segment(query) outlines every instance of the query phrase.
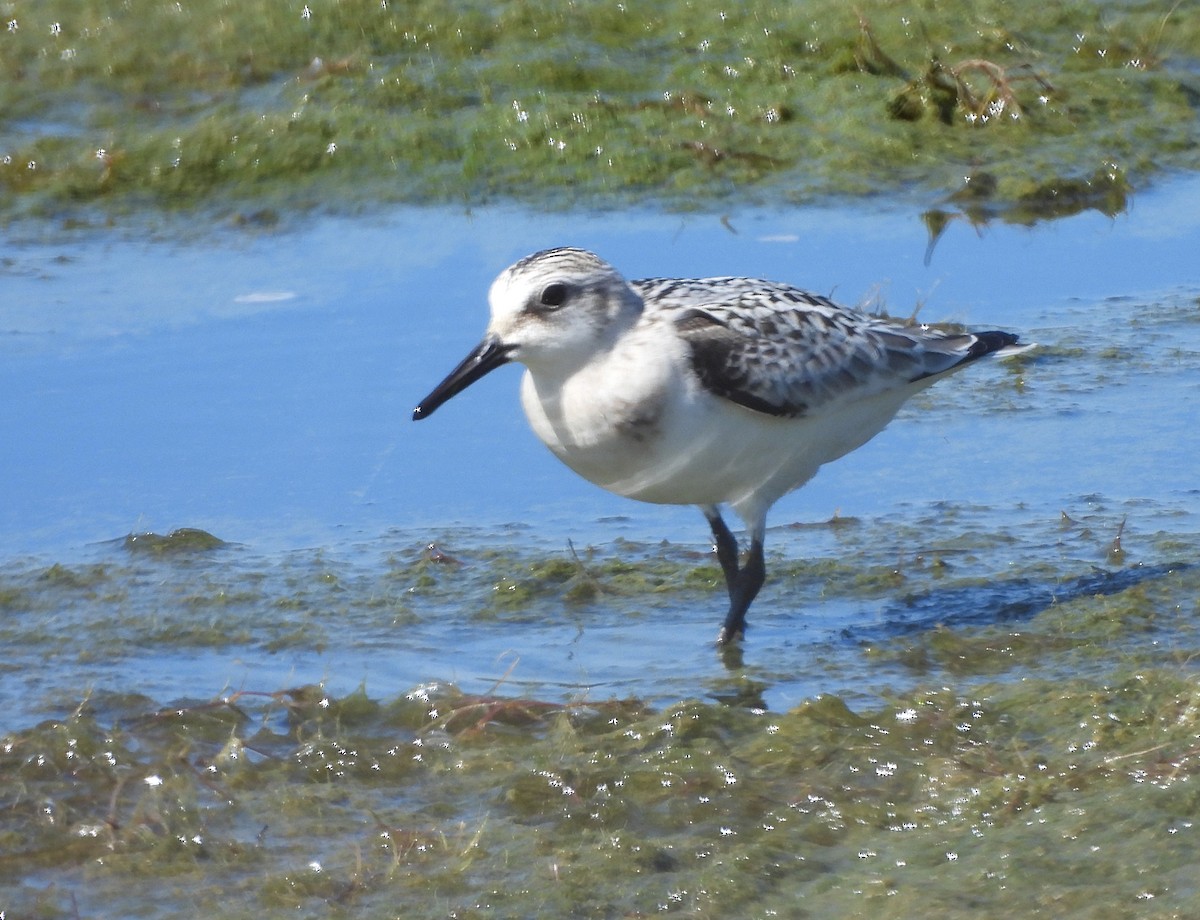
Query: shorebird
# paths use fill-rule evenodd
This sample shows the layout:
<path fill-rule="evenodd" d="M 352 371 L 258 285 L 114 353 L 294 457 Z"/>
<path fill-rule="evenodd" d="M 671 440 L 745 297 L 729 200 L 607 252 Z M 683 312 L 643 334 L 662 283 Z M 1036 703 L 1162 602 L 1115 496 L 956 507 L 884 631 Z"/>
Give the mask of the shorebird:
<path fill-rule="evenodd" d="M 448 400 L 496 368 L 515 360 L 525 366 L 520 398 L 532 430 L 556 456 L 579 475 L 613 493 L 647 502 L 697 505 L 709 522 L 730 605 L 717 639 L 721 645 L 743 638 L 747 611 L 765 580 L 764 545 L 767 512 L 780 497 L 806 483 L 821 467 L 864 444 L 885 427 L 908 397 L 982 356 L 1022 352 L 1016 335 L 1001 331 L 951 332 L 904 324 L 841 306 L 824 297 L 781 283 L 741 277 L 627 280 L 611 265 L 586 249 L 556 248 L 533 253 L 503 271 L 489 289 L 491 319 L 481 343 L 413 410 L 414 421 L 426 418 Z M 745 524 L 749 545 L 744 560 L 719 508 L 729 506 Z"/>

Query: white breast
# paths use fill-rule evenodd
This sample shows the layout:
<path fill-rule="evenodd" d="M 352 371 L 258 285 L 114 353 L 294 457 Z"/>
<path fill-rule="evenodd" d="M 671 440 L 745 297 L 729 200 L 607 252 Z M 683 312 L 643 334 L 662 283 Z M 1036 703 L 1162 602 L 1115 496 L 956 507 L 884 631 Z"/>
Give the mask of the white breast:
<path fill-rule="evenodd" d="M 653 503 L 712 505 L 726 502 L 740 513 L 767 507 L 785 493 L 802 485 L 824 464 L 860 446 L 881 430 L 920 385 L 901 388 L 863 400 L 846 400 L 842 406 L 827 406 L 814 418 L 780 418 L 747 409 L 705 391 L 690 372 L 686 354 L 672 354 L 667 340 L 659 338 L 598 357 L 563 380 L 528 370 L 522 382 L 522 404 L 535 434 L 568 466 L 588 480 L 616 494 Z"/>

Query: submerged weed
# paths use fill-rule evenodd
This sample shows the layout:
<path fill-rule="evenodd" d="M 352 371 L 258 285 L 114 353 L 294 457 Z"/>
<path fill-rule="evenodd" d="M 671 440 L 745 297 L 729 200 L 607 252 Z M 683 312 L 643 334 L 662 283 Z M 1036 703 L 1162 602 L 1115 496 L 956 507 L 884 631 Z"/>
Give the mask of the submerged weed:
<path fill-rule="evenodd" d="M 823 697 L 786 712 L 770 713 L 690 700 L 655 710 L 635 701 L 563 704 L 508 697 L 470 697 L 448 686 L 419 688 L 396 700 L 331 699 L 316 688 L 266 694 L 243 693 L 209 703 L 138 712 L 137 700 L 119 702 L 102 716 L 83 705 L 68 719 L 8 734 L 0 747 L 0 768 L 7 778 L 0 828 L 8 853 L 0 872 L 14 888 L 16 908 L 41 903 L 47 892 L 20 880 L 39 871 L 53 871 L 58 908 L 87 891 L 91 904 L 138 905 L 139 879 L 171 877 L 172 885 L 155 897 L 208 910 L 232 894 L 272 916 L 316 903 L 428 916 L 428 890 L 437 890 L 450 912 L 487 902 L 504 916 L 567 911 L 584 900 L 615 916 L 659 909 L 664 889 L 692 893 L 708 912 L 768 913 L 787 900 L 838 913 L 870 891 L 936 902 L 945 916 L 968 916 L 958 899 L 970 891 L 971 910 L 1034 906 L 1047 891 L 1070 902 L 1084 875 L 1091 897 L 1131 901 L 1145 889 L 1144 872 L 1159 878 L 1155 894 L 1184 912 L 1194 905 L 1189 887 L 1172 881 L 1186 870 L 1191 810 L 1181 798 L 1200 765 L 1194 675 L 1177 667 L 1116 670 L 1105 680 L 1032 681 L 912 690 L 876 707 L 855 712 L 838 697 Z M 1022 852 L 1056 839 L 1054 861 L 1027 867 Z M 988 868 L 1025 879 L 1017 889 L 998 884 Z M 1159 791 L 1179 787 L 1171 807 Z"/>

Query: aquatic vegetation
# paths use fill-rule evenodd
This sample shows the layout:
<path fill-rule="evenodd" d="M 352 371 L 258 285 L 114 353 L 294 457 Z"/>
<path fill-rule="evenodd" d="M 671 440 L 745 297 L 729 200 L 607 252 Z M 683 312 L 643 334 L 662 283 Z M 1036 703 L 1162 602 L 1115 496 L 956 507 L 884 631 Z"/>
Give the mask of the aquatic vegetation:
<path fill-rule="evenodd" d="M 708 11 L 681 0 L 653 4 L 488 2 L 398 4 L 373 0 L 316 0 L 311 3 L 107 0 L 82 7 L 64 0 L 6 0 L 0 26 L 0 187 L 6 191 L 3 216 L 111 213 L 137 207 L 206 208 L 241 215 L 270 214 L 273 207 L 353 207 L 380 200 L 478 203 L 494 199 L 602 205 L 652 198 L 674 208 L 729 200 L 804 202 L 832 195 L 907 194 L 926 207 L 960 208 L 975 219 L 1039 220 L 1094 208 L 1110 214 L 1123 210 L 1128 192 L 1162 170 L 1198 167 L 1195 72 L 1200 46 L 1197 18 L 1158 2 L 1013 4 L 989 2 L 780 4 L 746 0 Z"/>
<path fill-rule="evenodd" d="M 195 528 L 180 528 L 163 535 L 151 532 L 126 535 L 123 544 L 130 553 L 166 554 L 202 552 L 220 548 L 227 544 L 203 530 Z"/>
<path fill-rule="evenodd" d="M 950 918 L 1043 906 L 1086 914 L 1090 905 L 1151 899 L 1170 912 L 1194 909 L 1189 836 L 1195 833 L 1190 787 L 1200 768 L 1200 728 L 1193 673 L 1174 664 L 1115 667 L 1103 679 L 1031 680 L 909 690 L 872 709 L 856 711 L 831 695 L 779 714 L 687 700 L 658 709 L 632 701 L 555 703 L 509 696 L 469 696 L 448 685 L 422 685 L 392 700 L 329 697 L 318 687 L 236 693 L 212 701 L 157 708 L 143 697 L 98 695 L 81 701 L 69 715 L 0 738 L 0 835 L 7 853 L 0 864 L 14 912 L 70 916 L 74 906 L 148 916 L 144 880 L 156 879 L 154 903 L 168 914 L 177 903 L 216 917 L 352 911 L 358 916 L 621 916 L 671 909 L 701 916 L 769 916 L 799 904 L 814 912 L 864 917 L 886 908 L 898 917 L 922 905 Z"/>
<path fill-rule="evenodd" d="M 701 656 L 724 676 L 688 678 L 704 697 L 654 701 L 621 685 L 523 684 L 521 661 L 560 625 L 596 640 L 652 605 L 665 637 L 656 653 L 674 669 L 697 666 L 674 648 L 720 579 L 710 554 L 689 546 L 632 543 L 554 549 L 473 542 L 466 531 L 367 545 L 262 558 L 245 546 L 176 553 L 130 551 L 118 540 L 84 563 L 7 564 L 0 574 L 0 640 L 32 682 L 19 721 L 0 728 L 0 883 L 10 915 L 235 916 L 625 916 L 672 910 L 702 916 L 813 914 L 905 916 L 931 906 L 948 918 L 1053 909 L 1088 917 L 1092 905 L 1153 903 L 1168 914 L 1194 911 L 1192 790 L 1200 765 L 1200 724 L 1195 663 L 1200 645 L 1196 533 L 1148 531 L 1146 509 L 1073 513 L 1011 533 L 994 510 L 942 504 L 898 520 L 847 519 L 779 529 L 777 544 L 799 529 L 810 558 L 777 558 L 782 594 L 771 615 L 828 623 L 802 639 L 816 648 L 803 664 L 822 691 L 768 710 L 763 700 L 798 677 L 795 643 L 776 654 L 756 645 L 753 665 Z M 433 641 L 454 643 L 455 661 L 473 656 L 465 636 L 490 629 L 487 655 L 513 641 L 488 682 L 464 670 L 469 688 L 438 677 L 393 692 L 248 682 L 215 694 L 187 684 L 190 660 L 218 648 L 265 666 L 282 650 L 290 662 L 332 645 L 344 670 L 361 650 L 379 650 L 408 681 Z M 145 690 L 153 663 L 170 670 L 171 696 Z M 842 604 L 852 627 L 821 619 L 818 611 Z M 1141 564 L 1170 551 L 1182 564 Z"/>

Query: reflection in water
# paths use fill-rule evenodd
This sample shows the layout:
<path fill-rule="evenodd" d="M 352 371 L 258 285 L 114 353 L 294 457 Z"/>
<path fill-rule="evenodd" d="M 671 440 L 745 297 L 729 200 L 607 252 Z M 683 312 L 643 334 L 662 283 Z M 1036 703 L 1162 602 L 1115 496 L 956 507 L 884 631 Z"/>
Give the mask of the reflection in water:
<path fill-rule="evenodd" d="M 1014 202 L 994 202 L 992 198 L 997 186 L 996 178 L 985 172 L 971 174 L 961 189 L 946 202 L 954 208 L 931 208 L 921 215 L 929 235 L 924 261 L 929 264 L 939 241 L 955 221 L 964 221 L 981 232 L 995 221 L 1031 226 L 1043 221 L 1058 221 L 1091 211 L 1113 218 L 1126 214 L 1132 190 L 1122 169 L 1110 163 L 1103 166 L 1090 177 L 1073 179 L 1055 177 L 1030 189 Z"/>

